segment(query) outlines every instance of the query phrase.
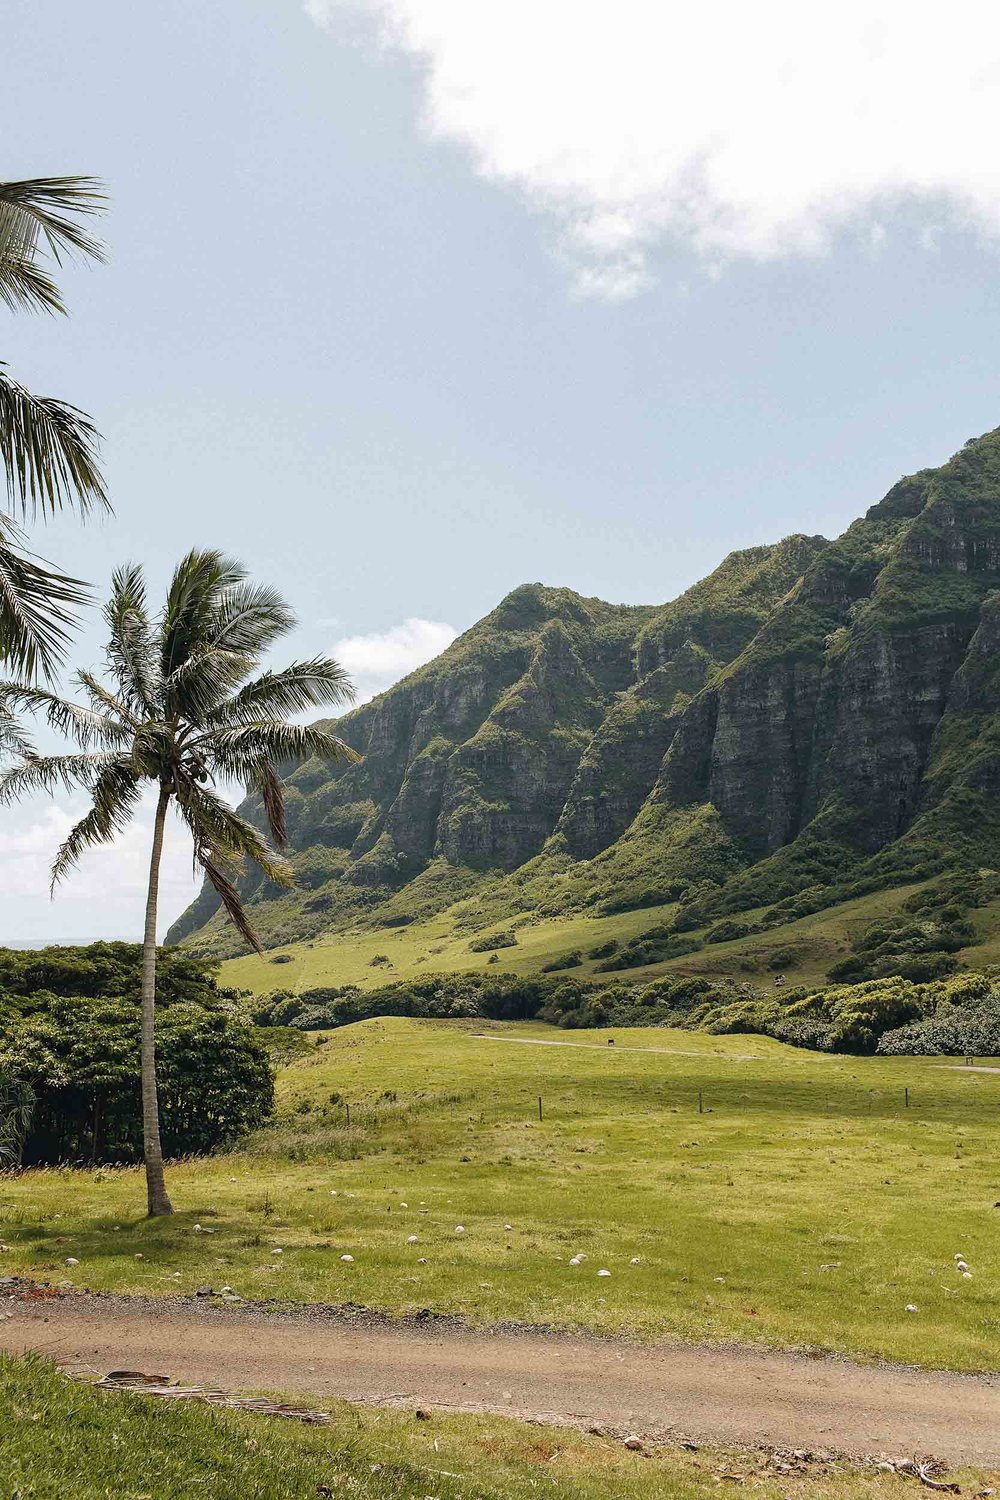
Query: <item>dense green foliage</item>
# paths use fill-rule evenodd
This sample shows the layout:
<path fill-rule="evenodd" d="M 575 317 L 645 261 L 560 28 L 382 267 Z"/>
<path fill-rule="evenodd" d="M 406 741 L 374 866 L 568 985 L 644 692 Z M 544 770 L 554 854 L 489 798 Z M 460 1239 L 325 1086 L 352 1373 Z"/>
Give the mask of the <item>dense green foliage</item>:
<path fill-rule="evenodd" d="M 894 1051 L 1000 1055 L 1000 975 L 964 973 L 917 982 L 897 974 L 815 989 L 763 990 L 754 985 L 726 979 L 676 975 L 639 983 L 622 980 L 598 983 L 567 974 L 580 960 L 571 953 L 572 964 L 562 960 L 536 976 L 485 974 L 431 975 L 370 990 L 353 987 L 310 989 L 295 995 L 281 990 L 255 1003 L 254 1019 L 261 1028 L 292 1028 L 299 1031 L 330 1029 L 375 1017 L 392 1016 L 435 1019 L 541 1020 L 567 1029 L 666 1026 L 718 1033 L 760 1033 L 791 1044 L 826 1051 L 864 1053 Z"/>
<path fill-rule="evenodd" d="M 24 1162 L 139 1160 L 142 1153 L 139 1045 L 141 947 L 123 943 L 100 943 L 84 948 L 51 948 L 37 952 L 0 951 L 0 1071 L 22 1089 L 29 1090 L 34 1102 L 21 1153 Z M 170 1156 L 209 1151 L 232 1142 L 265 1121 L 273 1105 L 273 1077 L 267 1053 L 242 1016 L 236 995 L 217 987 L 209 965 L 168 950 L 161 957 L 157 1007 L 163 1146 Z"/>

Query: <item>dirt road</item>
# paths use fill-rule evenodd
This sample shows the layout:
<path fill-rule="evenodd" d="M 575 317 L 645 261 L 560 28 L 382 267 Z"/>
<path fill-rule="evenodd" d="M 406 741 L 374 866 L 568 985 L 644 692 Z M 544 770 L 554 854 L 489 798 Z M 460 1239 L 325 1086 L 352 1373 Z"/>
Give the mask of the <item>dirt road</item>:
<path fill-rule="evenodd" d="M 53 1302 L 0 1301 L 0 1347 L 16 1353 L 39 1349 L 70 1368 L 132 1369 L 233 1391 L 273 1390 L 363 1402 L 497 1413 L 633 1432 L 650 1438 L 682 1434 L 706 1442 L 830 1448 L 853 1454 L 933 1454 L 951 1462 L 1000 1463 L 1000 1377 L 972 1377 L 891 1367 L 864 1367 L 833 1359 L 673 1344 L 640 1346 L 592 1337 L 530 1333 L 473 1333 L 456 1327 L 397 1325 L 322 1309 L 278 1313 L 189 1302 L 69 1295 Z"/>

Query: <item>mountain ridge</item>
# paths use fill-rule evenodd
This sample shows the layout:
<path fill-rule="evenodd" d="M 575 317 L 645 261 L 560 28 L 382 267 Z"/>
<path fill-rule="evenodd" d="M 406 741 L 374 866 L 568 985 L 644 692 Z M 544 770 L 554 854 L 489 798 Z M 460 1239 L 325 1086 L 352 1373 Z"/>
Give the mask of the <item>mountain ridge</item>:
<path fill-rule="evenodd" d="M 835 540 L 801 534 L 729 554 L 711 574 L 665 605 L 615 605 L 542 584 L 522 584 L 429 664 L 338 721 L 338 730 L 364 757 L 359 766 L 330 768 L 310 762 L 289 776 L 289 830 L 300 890 L 288 896 L 246 876 L 243 888 L 267 944 L 358 926 L 396 926 L 451 907 L 464 926 L 571 911 L 628 910 L 676 901 L 676 930 L 814 892 L 834 894 L 851 882 L 893 884 L 956 860 L 1000 863 L 1000 823 L 990 805 L 1000 780 L 1000 732 L 990 703 L 1000 634 L 1000 562 L 1000 431 L 971 441 L 944 465 L 905 477 Z M 167 936 L 223 957 L 240 950 L 204 890 Z M 261 808 L 251 797 L 243 809 L 257 819 Z"/>

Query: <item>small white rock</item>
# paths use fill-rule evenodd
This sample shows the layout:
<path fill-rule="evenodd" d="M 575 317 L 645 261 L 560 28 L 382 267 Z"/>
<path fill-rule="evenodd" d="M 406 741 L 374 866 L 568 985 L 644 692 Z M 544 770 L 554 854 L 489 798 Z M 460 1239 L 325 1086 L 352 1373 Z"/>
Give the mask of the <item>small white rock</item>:
<path fill-rule="evenodd" d="M 504 1230 L 507 1232 L 511 1232 L 513 1229 L 513 1224 L 506 1223 L 504 1226 Z"/>
<path fill-rule="evenodd" d="M 574 1266 L 582 1264 L 582 1258 L 578 1255 L 573 1257 L 569 1259 L 569 1264 Z"/>
<path fill-rule="evenodd" d="M 465 1227 L 460 1224 L 455 1226 L 454 1232 L 457 1234 L 463 1234 L 465 1231 Z"/>
<path fill-rule="evenodd" d="M 918 1312 L 917 1306 L 913 1304 L 907 1304 L 905 1310 L 909 1313 L 914 1313 Z"/>
<path fill-rule="evenodd" d="M 342 1262 L 353 1263 L 354 1257 L 349 1254 L 343 1254 L 340 1258 Z"/>
<path fill-rule="evenodd" d="M 641 1263 L 641 1258 L 637 1256 L 630 1258 L 630 1265 L 637 1265 Z"/>
<path fill-rule="evenodd" d="M 73 1267 L 79 1265 L 79 1260 L 74 1257 L 67 1257 L 64 1262 L 66 1266 Z"/>
<path fill-rule="evenodd" d="M 338 1196 L 338 1191 L 336 1190 L 331 1190 L 330 1193 L 331 1196 Z"/>
<path fill-rule="evenodd" d="M 407 1244 L 414 1244 L 418 1242 L 418 1236 L 414 1234 L 407 1237 Z"/>
<path fill-rule="evenodd" d="M 962 1272 L 963 1279 L 973 1279 L 971 1271 L 965 1270 L 967 1271 Z"/>
<path fill-rule="evenodd" d="M 419 1257 L 417 1264 L 427 1264 L 428 1262 L 427 1258 L 423 1257 Z"/>
<path fill-rule="evenodd" d="M 203 1232 L 200 1223 L 196 1223 L 193 1227 L 193 1232 Z"/>
<path fill-rule="evenodd" d="M 283 1255 L 283 1248 L 277 1247 L 271 1250 L 272 1255 L 277 1256 Z"/>
<path fill-rule="evenodd" d="M 398 1206 L 402 1209 L 408 1209 L 408 1203 L 404 1202 L 400 1202 Z"/>
<path fill-rule="evenodd" d="M 611 1272 L 606 1269 L 601 1269 L 597 1273 L 598 1277 L 611 1277 Z"/>

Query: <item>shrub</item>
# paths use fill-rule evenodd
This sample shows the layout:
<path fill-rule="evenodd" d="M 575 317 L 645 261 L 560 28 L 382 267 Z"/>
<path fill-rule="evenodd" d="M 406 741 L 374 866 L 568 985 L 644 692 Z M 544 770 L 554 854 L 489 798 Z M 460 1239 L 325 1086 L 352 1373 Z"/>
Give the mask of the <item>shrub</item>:
<path fill-rule="evenodd" d="M 704 940 L 706 944 L 715 944 L 739 939 L 748 936 L 755 930 L 752 925 L 732 919 L 728 919 L 715 924 L 705 935 Z"/>
<path fill-rule="evenodd" d="M 6 1030 L 0 1043 L 0 1063 L 35 1094 L 36 1104 L 24 1145 L 24 1160 L 32 1164 L 71 1161 L 139 1161 L 143 1155 L 140 1080 L 140 1011 L 132 1000 L 48 996 L 45 1006 Z M 268 1057 L 253 1031 L 231 1011 L 179 1004 L 167 1007 L 159 1016 L 157 1046 L 163 1147 L 168 1156 L 206 1152 L 231 1143 L 266 1120 L 273 1107 L 273 1079 Z"/>
<path fill-rule="evenodd" d="M 477 953 L 488 952 L 517 945 L 517 936 L 511 929 L 475 938 L 469 941 L 469 951 Z"/>
<path fill-rule="evenodd" d="M 580 950 L 574 950 L 558 957 L 541 966 L 541 972 L 546 974 L 561 971 L 580 966 L 583 960 Z"/>

